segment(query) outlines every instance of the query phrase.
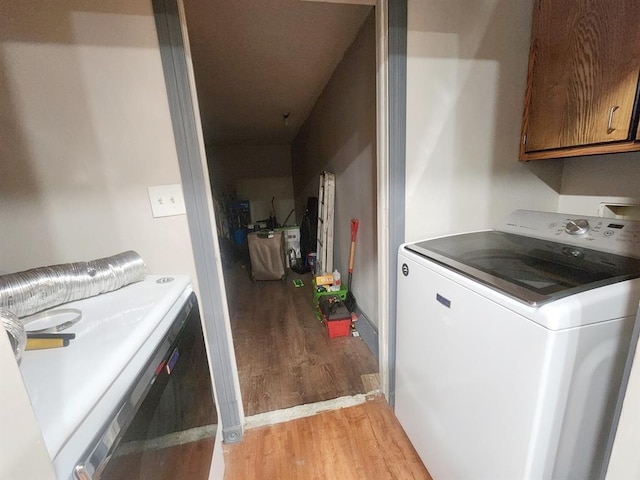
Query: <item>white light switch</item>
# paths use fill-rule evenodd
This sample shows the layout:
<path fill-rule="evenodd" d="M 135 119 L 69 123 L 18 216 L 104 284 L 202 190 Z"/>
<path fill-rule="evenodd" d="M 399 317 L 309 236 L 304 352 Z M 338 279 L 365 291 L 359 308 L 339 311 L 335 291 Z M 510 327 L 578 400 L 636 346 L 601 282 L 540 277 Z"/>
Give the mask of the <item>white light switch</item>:
<path fill-rule="evenodd" d="M 179 184 L 173 184 L 171 185 L 149 186 L 148 191 L 153 217 L 162 217 L 186 214 L 186 210 L 181 185 Z"/>

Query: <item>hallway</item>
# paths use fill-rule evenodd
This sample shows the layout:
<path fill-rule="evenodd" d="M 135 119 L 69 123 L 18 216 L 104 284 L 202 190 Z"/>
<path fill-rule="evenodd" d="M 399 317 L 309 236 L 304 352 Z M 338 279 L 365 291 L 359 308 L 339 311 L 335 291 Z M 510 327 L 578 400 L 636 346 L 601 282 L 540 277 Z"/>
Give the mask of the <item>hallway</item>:
<path fill-rule="evenodd" d="M 341 397 L 367 393 L 377 389 L 378 364 L 376 359 L 361 338 L 352 336 L 329 339 L 325 327 L 316 317 L 313 310 L 311 274 L 299 275 L 289 269 L 286 281 L 265 281 L 253 283 L 250 278 L 248 261 L 240 260 L 224 272 L 234 344 L 244 408 L 247 417 L 257 414 Z M 293 279 L 301 278 L 305 286 L 298 288 L 294 287 Z"/>

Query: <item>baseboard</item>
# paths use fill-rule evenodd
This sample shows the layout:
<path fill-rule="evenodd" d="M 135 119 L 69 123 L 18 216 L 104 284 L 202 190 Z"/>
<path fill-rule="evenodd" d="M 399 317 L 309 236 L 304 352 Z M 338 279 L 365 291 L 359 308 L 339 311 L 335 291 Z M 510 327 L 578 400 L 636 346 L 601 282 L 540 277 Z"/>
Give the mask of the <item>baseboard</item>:
<path fill-rule="evenodd" d="M 361 310 L 357 307 L 358 320 L 354 324 L 359 335 L 363 339 L 375 358 L 379 361 L 378 331 L 376 327 Z"/>

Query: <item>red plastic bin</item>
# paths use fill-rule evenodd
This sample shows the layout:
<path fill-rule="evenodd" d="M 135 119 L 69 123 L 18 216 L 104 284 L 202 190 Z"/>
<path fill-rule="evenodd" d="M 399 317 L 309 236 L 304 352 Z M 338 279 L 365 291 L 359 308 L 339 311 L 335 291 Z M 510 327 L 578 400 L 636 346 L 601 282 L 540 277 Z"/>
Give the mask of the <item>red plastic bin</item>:
<path fill-rule="evenodd" d="M 351 319 L 333 320 L 325 320 L 325 324 L 327 325 L 328 333 L 329 338 L 332 338 L 344 336 L 349 336 L 351 332 Z"/>

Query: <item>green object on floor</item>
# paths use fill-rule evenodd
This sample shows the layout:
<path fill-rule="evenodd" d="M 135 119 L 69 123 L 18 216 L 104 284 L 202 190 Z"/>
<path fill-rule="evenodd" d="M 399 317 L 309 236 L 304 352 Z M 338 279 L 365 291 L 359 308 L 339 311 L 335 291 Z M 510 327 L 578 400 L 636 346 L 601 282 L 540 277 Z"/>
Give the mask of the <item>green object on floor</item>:
<path fill-rule="evenodd" d="M 296 288 L 303 287 L 304 285 L 303 281 L 300 279 L 297 279 L 293 280 L 293 283 Z"/>
<path fill-rule="evenodd" d="M 318 291 L 318 287 L 315 282 L 315 279 L 312 279 L 313 293 L 313 303 L 317 306 L 320 297 L 327 295 L 338 295 L 341 300 L 346 300 L 348 292 L 346 286 L 342 284 L 339 291 L 327 291 L 325 288 L 324 291 Z"/>

